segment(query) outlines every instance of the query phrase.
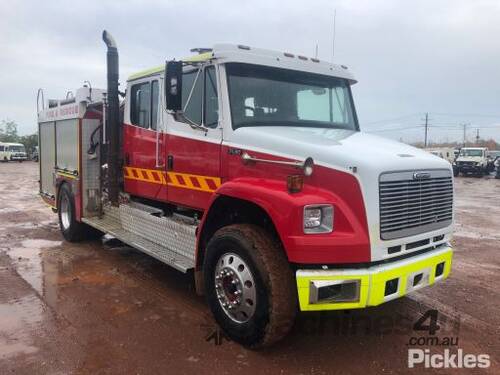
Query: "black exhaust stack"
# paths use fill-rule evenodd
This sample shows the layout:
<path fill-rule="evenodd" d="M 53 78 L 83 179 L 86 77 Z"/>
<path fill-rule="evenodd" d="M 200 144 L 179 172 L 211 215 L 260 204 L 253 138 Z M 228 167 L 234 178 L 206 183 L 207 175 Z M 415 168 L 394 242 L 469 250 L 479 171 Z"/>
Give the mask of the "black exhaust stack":
<path fill-rule="evenodd" d="M 113 38 L 110 33 L 104 30 L 102 36 L 107 48 L 107 99 L 108 104 L 106 114 L 107 114 L 106 125 L 106 133 L 108 145 L 107 152 L 107 161 L 108 167 L 107 171 L 108 181 L 108 197 L 112 205 L 118 206 L 119 194 L 119 131 L 120 127 L 119 100 L 118 82 L 119 76 L 119 62 L 117 46 Z"/>

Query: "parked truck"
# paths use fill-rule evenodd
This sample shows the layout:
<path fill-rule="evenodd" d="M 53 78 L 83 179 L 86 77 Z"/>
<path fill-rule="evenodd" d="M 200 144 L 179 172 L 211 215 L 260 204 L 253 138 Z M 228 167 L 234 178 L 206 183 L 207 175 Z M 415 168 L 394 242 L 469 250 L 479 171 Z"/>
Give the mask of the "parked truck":
<path fill-rule="evenodd" d="M 489 173 L 494 170 L 494 162 L 488 154 L 488 149 L 484 147 L 462 147 L 453 165 L 454 175 L 458 176 L 460 173 L 464 175 L 471 174 L 478 176 L 482 176 Z"/>
<path fill-rule="evenodd" d="M 107 90 L 82 86 L 71 99 L 51 100 L 39 108 L 40 195 L 58 214 L 61 233 L 67 241 L 79 241 L 106 233 L 182 272 L 193 272 L 197 291 L 204 295 L 215 319 L 230 339 L 252 348 L 267 346 L 287 335 L 298 312 L 363 308 L 379 305 L 448 278 L 453 252 L 450 244 L 453 222 L 453 177 L 450 163 L 417 148 L 361 132 L 350 88 L 357 80 L 345 66 L 335 65 L 305 56 L 238 45 L 220 44 L 185 59 L 168 61 L 162 66 L 134 74 L 127 79 L 123 102 L 118 99 L 118 49 L 111 35 L 105 31 L 102 36 L 107 46 Z"/>

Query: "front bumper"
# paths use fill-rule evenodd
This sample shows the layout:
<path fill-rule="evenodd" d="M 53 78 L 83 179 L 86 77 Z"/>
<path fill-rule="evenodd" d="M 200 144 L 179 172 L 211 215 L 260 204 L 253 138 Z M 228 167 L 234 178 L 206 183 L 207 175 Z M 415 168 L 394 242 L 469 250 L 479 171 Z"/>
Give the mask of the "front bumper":
<path fill-rule="evenodd" d="M 457 167 L 459 170 L 467 173 L 468 172 L 478 172 L 482 170 L 483 168 L 479 165 L 458 165 Z"/>
<path fill-rule="evenodd" d="M 332 310 L 362 308 L 370 306 L 376 306 L 388 301 L 401 297 L 416 290 L 432 285 L 436 282 L 446 279 L 450 274 L 453 250 L 448 244 L 426 253 L 394 262 L 361 269 L 311 270 L 296 270 L 296 278 L 300 309 L 302 311 Z M 326 287 L 331 289 L 319 292 L 320 289 Z"/>
<path fill-rule="evenodd" d="M 11 156 L 10 160 L 13 161 L 25 161 L 27 160 L 27 156 Z"/>

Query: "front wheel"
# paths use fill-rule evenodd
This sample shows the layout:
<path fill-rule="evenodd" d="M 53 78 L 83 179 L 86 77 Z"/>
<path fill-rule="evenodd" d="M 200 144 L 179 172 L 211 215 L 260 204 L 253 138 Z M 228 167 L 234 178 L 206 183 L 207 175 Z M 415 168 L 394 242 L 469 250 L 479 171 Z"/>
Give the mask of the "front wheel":
<path fill-rule="evenodd" d="M 278 242 L 261 228 L 253 225 L 237 224 L 225 227 L 217 231 L 209 242 L 204 262 L 204 282 L 208 304 L 217 322 L 229 338 L 247 347 L 257 348 L 271 345 L 285 336 L 293 325 L 297 309 L 297 294 L 292 271 Z"/>

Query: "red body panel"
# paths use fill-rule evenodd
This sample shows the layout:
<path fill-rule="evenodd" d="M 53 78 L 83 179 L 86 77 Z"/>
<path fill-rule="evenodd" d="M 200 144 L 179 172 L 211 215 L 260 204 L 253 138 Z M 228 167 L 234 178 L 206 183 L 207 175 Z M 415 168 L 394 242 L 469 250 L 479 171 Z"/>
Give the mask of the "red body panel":
<path fill-rule="evenodd" d="M 216 177 L 221 177 L 220 159 L 221 145 L 216 143 L 201 141 L 169 134 L 167 144 L 167 156 L 173 157 L 173 166 L 172 171 L 185 174 Z M 207 209 L 213 193 L 169 185 L 168 188 L 168 198 L 170 202 L 185 206 L 203 210 Z"/>
<path fill-rule="evenodd" d="M 169 184 L 159 189 L 160 185 L 142 181 L 125 179 L 125 191 L 131 194 L 207 211 L 218 195 L 225 195 L 253 202 L 266 211 L 273 221 L 281 239 L 290 262 L 304 264 L 323 264 L 369 262 L 371 258 L 366 213 L 361 191 L 357 178 L 351 174 L 316 165 L 312 176 L 304 178 L 304 188 L 300 193 L 290 194 L 287 189 L 286 182 L 289 175 L 302 175 L 301 171 L 289 166 L 260 163 L 243 164 L 241 160 L 241 150 L 235 149 L 215 143 L 168 134 L 162 140 L 162 162 L 166 164 L 168 156 L 173 156 L 173 165 L 171 171 L 184 174 L 222 178 L 222 185 L 214 192 L 201 191 Z M 155 170 L 156 133 L 129 125 L 124 125 L 124 156 L 127 166 Z M 304 205 L 330 203 L 335 207 L 334 232 L 326 234 L 304 234 L 302 226 Z M 264 159 L 285 160 L 272 155 L 248 151 L 253 156 Z M 203 231 L 203 220 L 197 235 Z"/>
<path fill-rule="evenodd" d="M 156 151 L 157 135 L 156 131 L 146 129 L 131 125 L 123 124 L 123 158 L 125 166 L 141 168 L 152 170 L 164 171 L 166 167 L 160 168 L 156 167 Z M 154 184 L 140 180 L 124 179 L 125 191 L 129 194 L 160 201 L 167 201 L 167 186 L 160 184 Z M 165 165 L 166 137 L 164 133 L 160 133 L 160 144 L 159 157 L 160 165 Z"/>
<path fill-rule="evenodd" d="M 297 263 L 344 263 L 369 262 L 371 258 L 366 212 L 360 187 L 356 178 L 351 174 L 316 165 L 312 176 L 304 177 L 304 189 L 299 193 L 292 194 L 287 191 L 286 180 L 287 176 L 301 174 L 301 171 L 289 166 L 259 163 L 243 165 L 240 155 L 228 153 L 229 148 L 224 147 L 223 156 L 223 163 L 228 182 L 222 185 L 217 193 L 248 200 L 257 204 L 267 212 L 272 219 L 278 231 L 290 261 Z M 322 203 L 332 204 L 335 208 L 334 231 L 328 234 L 304 234 L 302 226 L 304 205 Z M 254 157 L 265 159 L 285 160 L 271 155 L 248 151 Z"/>

